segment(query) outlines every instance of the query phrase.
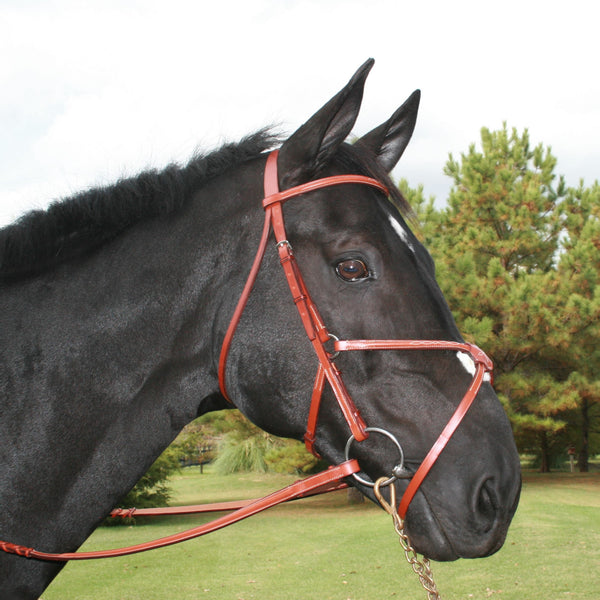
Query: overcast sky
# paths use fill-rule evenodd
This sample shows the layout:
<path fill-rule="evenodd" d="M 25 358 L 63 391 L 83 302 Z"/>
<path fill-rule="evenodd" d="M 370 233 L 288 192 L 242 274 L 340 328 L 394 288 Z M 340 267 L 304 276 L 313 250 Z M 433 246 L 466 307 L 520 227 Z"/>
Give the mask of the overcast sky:
<path fill-rule="evenodd" d="M 384 121 L 416 87 L 422 90 L 421 110 L 413 139 L 394 175 L 407 178 L 411 185 L 424 184 L 426 194 L 445 200 L 451 182 L 442 173 L 449 151 L 457 156 L 478 140 L 481 126 L 499 130 L 504 120 L 517 129 L 529 128 L 532 143 L 550 145 L 558 161 L 557 171 L 573 186 L 583 177 L 587 185 L 600 178 L 600 93 L 598 29 L 600 11 L 598 1 L 507 1 L 301 0 L 173 0 L 158 2 L 147 0 L 55 0 L 0 0 L 0 225 L 8 223 L 23 212 L 92 185 L 105 184 L 147 168 L 187 159 L 197 147 L 209 149 L 274 122 L 290 133 L 344 85 L 356 69 L 369 57 L 375 58 L 355 132 L 360 135 Z"/>

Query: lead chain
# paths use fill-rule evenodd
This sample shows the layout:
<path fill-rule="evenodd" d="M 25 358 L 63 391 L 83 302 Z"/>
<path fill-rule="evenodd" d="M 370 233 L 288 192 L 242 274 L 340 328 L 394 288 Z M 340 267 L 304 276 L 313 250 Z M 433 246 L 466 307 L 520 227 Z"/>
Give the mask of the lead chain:
<path fill-rule="evenodd" d="M 396 507 L 396 494 L 394 485 L 389 486 L 390 490 L 390 502 L 388 503 L 382 495 L 380 488 L 388 480 L 383 477 L 375 481 L 374 492 L 383 509 L 392 516 L 394 524 L 394 528 L 399 537 L 399 541 L 404 551 L 407 562 L 410 564 L 413 570 L 418 576 L 421 584 L 426 591 L 428 600 L 440 600 L 440 596 L 433 578 L 429 560 L 425 557 L 421 560 L 412 546 L 408 537 L 404 531 L 404 524 L 402 519 L 398 513 Z"/>

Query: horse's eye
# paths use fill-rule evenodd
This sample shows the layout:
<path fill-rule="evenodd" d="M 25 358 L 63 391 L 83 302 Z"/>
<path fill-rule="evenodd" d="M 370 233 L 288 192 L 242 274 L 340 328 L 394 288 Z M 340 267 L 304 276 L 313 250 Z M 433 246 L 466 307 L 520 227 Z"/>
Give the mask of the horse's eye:
<path fill-rule="evenodd" d="M 356 282 L 368 278 L 370 275 L 369 269 L 362 260 L 356 259 L 345 259 L 336 264 L 335 270 L 338 276 L 345 281 L 350 282 Z"/>

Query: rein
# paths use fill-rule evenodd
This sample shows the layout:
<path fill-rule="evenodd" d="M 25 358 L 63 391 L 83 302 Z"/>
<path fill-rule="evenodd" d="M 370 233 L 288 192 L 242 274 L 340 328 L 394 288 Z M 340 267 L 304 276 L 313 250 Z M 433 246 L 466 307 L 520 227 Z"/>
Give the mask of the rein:
<path fill-rule="evenodd" d="M 359 470 L 358 463 L 352 459 L 310 477 L 296 482 L 261 499 L 233 504 L 227 503 L 211 506 L 208 511 L 200 507 L 174 507 L 170 509 L 129 509 L 113 511 L 114 516 L 126 517 L 135 513 L 139 515 L 176 514 L 186 514 L 230 509 L 235 506 L 237 510 L 205 524 L 185 531 L 148 542 L 123 548 L 91 552 L 53 553 L 41 552 L 32 548 L 6 542 L 0 541 L 0 550 L 27 558 L 56 562 L 64 562 L 72 560 L 84 560 L 115 557 L 128 555 L 164 547 L 192 539 L 212 532 L 237 522 L 283 502 L 300 498 L 331 490 L 334 485 L 344 478 Z"/>
<path fill-rule="evenodd" d="M 362 184 L 377 189 L 387 195 L 388 189 L 376 179 L 360 175 L 342 175 L 323 178 L 282 191 L 279 190 L 277 170 L 278 151 L 272 151 L 267 160 L 264 178 L 265 197 L 262 203 L 265 210 L 265 220 L 259 246 L 247 280 L 225 335 L 219 359 L 219 384 L 223 396 L 229 400 L 226 389 L 226 367 L 228 354 L 236 330 L 260 269 L 271 230 L 273 230 L 280 259 L 292 296 L 300 315 L 306 333 L 313 346 L 319 362 L 312 394 L 306 432 L 304 438 L 307 449 L 316 455 L 314 447 L 319 409 L 325 381 L 330 385 L 351 432 L 346 448 L 346 461 L 257 500 L 238 503 L 221 503 L 208 509 L 200 507 L 181 507 L 170 509 L 117 509 L 112 515 L 128 517 L 134 514 L 177 514 L 238 509 L 231 514 L 223 516 L 209 523 L 153 541 L 124 548 L 94 552 L 48 553 L 0 540 L 0 550 L 27 558 L 58 562 L 122 556 L 179 543 L 217 530 L 283 502 L 339 488 L 340 482 L 351 475 L 363 484 L 372 487 L 391 484 L 397 479 L 411 479 L 396 511 L 403 520 L 410 504 L 423 481 L 471 406 L 483 382 L 486 373 L 491 375 L 493 364 L 486 354 L 475 345 L 464 342 L 429 340 L 341 340 L 328 331 L 308 290 L 286 234 L 282 206 L 287 200 L 315 190 L 342 184 Z M 404 457 L 401 445 L 392 434 L 380 428 L 367 426 L 346 388 L 341 374 L 334 361 L 341 351 L 376 351 L 380 350 L 446 350 L 469 353 L 476 366 L 472 382 L 451 418 L 417 470 L 413 475 L 404 468 Z M 375 484 L 359 475 L 360 467 L 357 461 L 348 457 L 353 441 L 361 443 L 374 431 L 393 440 L 402 457 L 389 479 Z M 333 341 L 333 353 L 325 345 Z"/>

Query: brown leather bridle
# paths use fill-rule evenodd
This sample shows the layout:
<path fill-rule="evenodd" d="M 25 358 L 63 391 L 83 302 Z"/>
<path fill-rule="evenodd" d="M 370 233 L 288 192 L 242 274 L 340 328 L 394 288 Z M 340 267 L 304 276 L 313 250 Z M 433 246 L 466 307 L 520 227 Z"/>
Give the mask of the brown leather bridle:
<path fill-rule="evenodd" d="M 398 514 L 404 519 L 410 503 L 429 471 L 458 427 L 474 400 L 487 374 L 491 376 L 493 365 L 485 353 L 475 345 L 463 342 L 427 340 L 340 340 L 328 331 L 308 291 L 285 232 L 282 204 L 289 199 L 322 188 L 348 183 L 368 185 L 388 195 L 388 189 L 374 178 L 358 175 L 345 175 L 323 178 L 279 192 L 277 172 L 277 150 L 268 156 L 264 178 L 265 197 L 263 201 L 265 220 L 260 244 L 249 275 L 224 338 L 219 361 L 219 385 L 226 399 L 225 374 L 227 358 L 234 334 L 261 266 L 271 228 L 273 229 L 281 262 L 295 303 L 307 334 L 317 355 L 319 364 L 313 389 L 305 439 L 306 446 L 313 454 L 319 408 L 325 380 L 329 382 L 352 434 L 346 445 L 346 461 L 255 501 L 237 504 L 235 512 L 200 526 L 156 540 L 124 548 L 94 552 L 50 553 L 0 540 L 0 550 L 27 558 L 58 562 L 122 556 L 170 545 L 191 539 L 221 528 L 283 502 L 315 493 L 337 489 L 336 484 L 352 476 L 365 485 L 374 485 L 358 475 L 360 468 L 358 462 L 348 456 L 352 443 L 364 441 L 372 431 L 383 434 L 394 441 L 402 458 L 385 484 L 389 484 L 398 479 L 411 479 L 398 506 Z M 472 381 L 462 400 L 414 475 L 404 469 L 404 456 L 401 445 L 391 433 L 376 427 L 367 427 L 344 385 L 341 375 L 334 362 L 336 356 L 342 351 L 371 351 L 376 350 L 449 350 L 468 353 L 476 366 Z M 233 506 L 219 504 L 216 508 L 201 506 L 184 509 L 149 509 L 150 514 L 183 514 L 216 510 L 231 510 Z M 333 342 L 333 352 L 328 351 L 326 344 Z M 143 514 L 144 510 L 137 510 L 136 515 Z M 118 510 L 112 514 L 123 516 Z M 134 508 L 125 514 L 133 514 Z"/>
<path fill-rule="evenodd" d="M 222 394 L 228 399 L 225 378 L 227 359 L 233 337 L 261 266 L 271 229 L 273 230 L 281 264 L 305 330 L 318 358 L 318 368 L 312 394 L 306 432 L 304 438 L 307 449 L 313 453 L 319 409 L 325 380 L 329 383 L 352 433 L 347 449 L 352 441 L 363 442 L 372 430 L 386 433 L 399 445 L 393 436 L 378 428 L 368 428 L 348 392 L 334 360 L 338 353 L 344 351 L 403 350 L 450 350 L 470 354 L 476 368 L 473 379 L 465 395 L 440 435 L 411 479 L 398 508 L 399 515 L 403 518 L 414 495 L 467 412 L 482 385 L 486 373 L 492 374 L 493 365 L 488 356 L 475 345 L 464 342 L 432 340 L 340 340 L 328 331 L 307 288 L 286 233 L 283 215 L 283 203 L 290 199 L 315 190 L 342 184 L 361 184 L 370 186 L 388 195 L 388 190 L 382 183 L 372 178 L 360 175 L 340 175 L 318 179 L 283 191 L 279 190 L 277 166 L 278 151 L 272 151 L 267 159 L 264 176 L 264 199 L 265 219 L 261 240 L 249 275 L 224 338 L 219 363 L 219 383 Z M 395 478 L 408 478 L 401 463 L 389 479 L 390 484 Z M 333 340 L 333 354 L 325 346 Z"/>

